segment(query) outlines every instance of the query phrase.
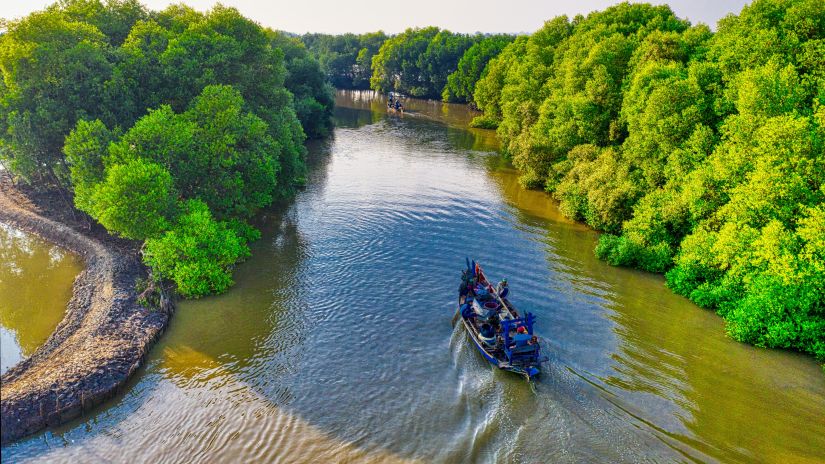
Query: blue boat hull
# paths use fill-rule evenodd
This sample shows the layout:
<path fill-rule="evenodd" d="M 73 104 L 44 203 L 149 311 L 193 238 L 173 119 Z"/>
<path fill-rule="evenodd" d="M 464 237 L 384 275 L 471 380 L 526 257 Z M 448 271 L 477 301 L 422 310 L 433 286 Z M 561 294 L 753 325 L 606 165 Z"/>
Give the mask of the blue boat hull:
<path fill-rule="evenodd" d="M 505 360 L 501 360 L 496 357 L 485 349 L 482 341 L 477 338 L 468 321 L 460 315 L 460 308 L 459 306 L 458 313 L 467 332 L 477 349 L 489 363 L 502 370 L 512 372 L 526 377 L 528 381 L 540 375 L 540 369 L 533 367 L 524 368 L 517 366 L 508 365 Z"/>

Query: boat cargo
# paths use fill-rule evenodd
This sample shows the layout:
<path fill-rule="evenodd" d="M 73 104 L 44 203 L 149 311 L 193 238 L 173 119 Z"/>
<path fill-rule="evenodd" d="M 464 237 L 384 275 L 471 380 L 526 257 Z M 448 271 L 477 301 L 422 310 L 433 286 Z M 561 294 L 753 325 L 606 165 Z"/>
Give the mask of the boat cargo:
<path fill-rule="evenodd" d="M 530 381 L 541 373 L 541 364 L 548 359 L 542 355 L 538 338 L 534 333 L 535 315 L 529 312 L 521 315 L 508 298 L 509 290 L 506 280 L 501 281 L 495 288 L 489 281 L 480 265 L 474 261 L 467 260 L 467 267 L 462 273 L 462 280 L 459 289 L 458 313 L 467 331 L 481 354 L 493 365 L 503 370 L 523 375 Z"/>

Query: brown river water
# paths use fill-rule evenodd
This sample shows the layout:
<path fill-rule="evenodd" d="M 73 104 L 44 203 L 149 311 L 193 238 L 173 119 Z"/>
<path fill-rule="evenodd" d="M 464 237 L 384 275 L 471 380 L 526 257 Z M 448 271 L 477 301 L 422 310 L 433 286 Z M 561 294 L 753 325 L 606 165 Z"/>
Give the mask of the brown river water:
<path fill-rule="evenodd" d="M 70 297 L 74 278 L 80 272 L 82 264 L 77 257 L 43 241 L 38 238 L 0 224 L 0 373 L 32 354 L 39 346 L 43 344 L 64 316 L 66 305 Z"/>
<path fill-rule="evenodd" d="M 153 349 L 147 363 L 120 396 L 80 420 L 2 448 L 3 462 L 412 462 L 431 463 L 664 462 L 825 462 L 825 373 L 812 358 L 791 352 L 755 348 L 727 339 L 721 318 L 668 291 L 661 276 L 608 266 L 593 256 L 597 233 L 562 217 L 547 194 L 519 189 L 515 171 L 497 155 L 495 132 L 464 128 L 473 114 L 464 106 L 409 100 L 405 115 L 386 114 L 383 100 L 369 93 L 338 92 L 334 138 L 310 147 L 311 166 L 307 188 L 259 218 L 264 237 L 253 245 L 253 256 L 235 271 L 236 287 L 222 296 L 181 302 L 167 332 Z M 551 357 L 540 379 L 531 386 L 523 378 L 491 368 L 477 352 L 460 326 L 451 325 L 464 256 L 476 257 L 493 279 L 508 277 L 513 303 L 536 314 L 544 351 Z M 59 268 L 49 266 L 50 247 L 38 242 L 1 240 L 4 269 L 22 267 L 33 249 L 41 262 L 23 281 L 0 285 L 1 330 L 15 333 L 24 355 L 45 338 L 57 313 L 33 312 L 45 322 L 20 321 L 30 301 L 49 298 L 51 308 L 64 300 L 78 263 Z M 3 270 L 3 283 L 17 275 Z"/>

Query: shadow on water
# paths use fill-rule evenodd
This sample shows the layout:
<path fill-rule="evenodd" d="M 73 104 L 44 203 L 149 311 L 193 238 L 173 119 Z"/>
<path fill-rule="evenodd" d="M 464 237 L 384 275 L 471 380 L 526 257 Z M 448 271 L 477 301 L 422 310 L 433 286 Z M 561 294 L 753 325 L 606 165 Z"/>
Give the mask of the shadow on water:
<path fill-rule="evenodd" d="M 311 146 L 312 164 L 307 188 L 261 217 L 262 240 L 253 245 L 253 257 L 235 271 L 236 286 L 224 295 L 181 303 L 168 332 L 122 396 L 84 419 L 2 450 L 10 460 L 251 461 L 314 462 L 475 462 L 812 461 L 824 451 L 825 425 L 816 420 L 825 407 L 825 387 L 819 367 L 806 357 L 751 348 L 725 339 L 718 317 L 667 291 L 660 276 L 607 266 L 592 255 L 597 234 L 563 217 L 544 193 L 521 190 L 515 172 L 497 154 L 493 132 L 460 129 L 474 114 L 462 106 L 408 100 L 409 114 L 387 114 L 380 95 L 340 92 L 337 99 L 335 138 Z M 544 346 L 551 359 L 540 382 L 530 385 L 520 378 L 491 368 L 474 350 L 461 327 L 451 327 L 457 282 L 465 255 L 480 259 L 493 278 L 508 277 L 518 307 L 537 313 Z"/>

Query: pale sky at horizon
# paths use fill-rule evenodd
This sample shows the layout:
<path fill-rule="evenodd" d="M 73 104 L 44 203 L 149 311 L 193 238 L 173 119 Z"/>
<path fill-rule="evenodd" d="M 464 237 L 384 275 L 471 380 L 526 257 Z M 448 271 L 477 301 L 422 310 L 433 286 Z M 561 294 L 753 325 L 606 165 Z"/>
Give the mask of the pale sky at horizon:
<path fill-rule="evenodd" d="M 200 11 L 207 10 L 217 3 L 235 7 L 244 15 L 265 26 L 294 33 L 319 32 L 336 34 L 346 32 L 362 33 L 383 30 L 388 33 L 398 33 L 409 27 L 437 26 L 456 32 L 507 32 L 511 33 L 532 32 L 540 28 L 544 21 L 563 14 L 573 16 L 599 10 L 620 2 L 616 0 L 516 0 L 504 1 L 482 0 L 412 0 L 404 7 L 387 7 L 392 4 L 384 0 L 350 0 L 346 2 L 326 0 L 259 1 L 247 0 L 186 0 L 182 2 Z M 705 23 L 715 29 L 716 21 L 730 13 L 737 13 L 751 0 L 678 0 L 664 1 L 650 0 L 654 4 L 669 4 L 677 16 L 688 19 L 693 23 Z M 21 17 L 52 4 L 55 0 L 4 0 L 0 6 L 0 17 L 10 19 Z M 159 10 L 179 1 L 161 0 L 140 0 L 150 9 Z"/>

